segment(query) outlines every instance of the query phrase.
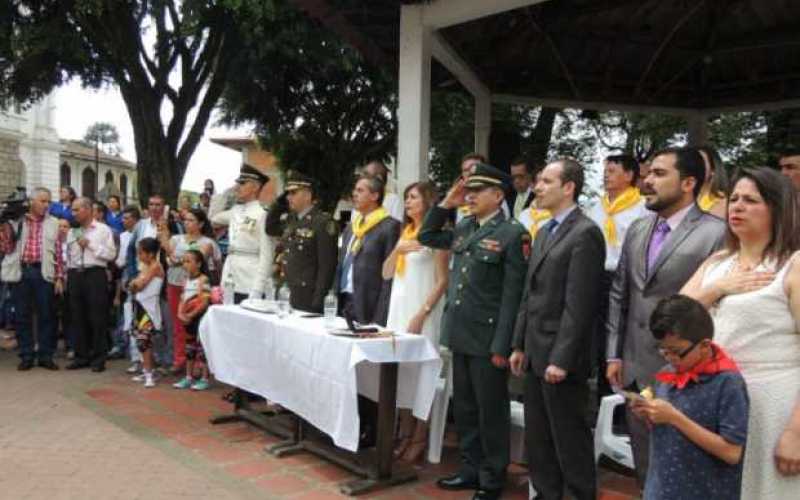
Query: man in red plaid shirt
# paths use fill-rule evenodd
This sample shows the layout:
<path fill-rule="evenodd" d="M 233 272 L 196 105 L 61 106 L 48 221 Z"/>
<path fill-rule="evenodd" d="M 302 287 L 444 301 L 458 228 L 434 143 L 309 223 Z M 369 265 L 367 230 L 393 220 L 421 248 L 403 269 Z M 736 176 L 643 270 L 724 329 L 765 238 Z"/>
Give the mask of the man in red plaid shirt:
<path fill-rule="evenodd" d="M 56 348 L 56 326 L 54 306 L 54 294 L 63 292 L 63 265 L 58 237 L 58 221 L 48 213 L 51 195 L 47 188 L 36 188 L 31 196 L 29 212 L 18 220 L 3 224 L 0 228 L 0 249 L 5 255 L 2 264 L 2 281 L 16 283 L 16 317 L 20 362 L 18 370 L 23 371 L 30 370 L 38 360 L 38 366 L 51 370 L 59 370 L 52 358 Z M 33 315 L 36 308 L 37 330 L 37 339 L 33 339 Z"/>

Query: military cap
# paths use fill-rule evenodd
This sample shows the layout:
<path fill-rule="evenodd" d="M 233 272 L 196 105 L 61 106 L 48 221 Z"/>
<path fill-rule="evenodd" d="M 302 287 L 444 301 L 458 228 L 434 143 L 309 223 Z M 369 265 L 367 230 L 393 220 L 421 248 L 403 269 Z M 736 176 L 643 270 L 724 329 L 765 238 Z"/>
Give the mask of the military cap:
<path fill-rule="evenodd" d="M 243 183 L 249 181 L 256 181 L 264 184 L 269 181 L 269 177 L 266 173 L 262 172 L 261 168 L 246 163 L 242 163 L 239 176 L 236 180 L 237 183 Z"/>
<path fill-rule="evenodd" d="M 471 172 L 465 183 L 465 188 L 470 189 L 475 189 L 493 186 L 505 190 L 510 185 L 510 177 L 504 172 L 490 165 L 483 163 L 478 163 L 472 166 Z"/>
<path fill-rule="evenodd" d="M 287 176 L 285 191 L 289 192 L 301 189 L 308 189 L 312 191 L 314 190 L 314 180 L 310 177 L 302 174 L 298 172 L 290 171 Z"/>

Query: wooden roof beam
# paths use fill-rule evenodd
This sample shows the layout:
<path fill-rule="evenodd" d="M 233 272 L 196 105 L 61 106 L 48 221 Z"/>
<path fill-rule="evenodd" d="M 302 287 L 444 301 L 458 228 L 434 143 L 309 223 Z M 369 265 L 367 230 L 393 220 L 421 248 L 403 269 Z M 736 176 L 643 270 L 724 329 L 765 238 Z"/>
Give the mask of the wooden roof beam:
<path fill-rule="evenodd" d="M 430 3 L 422 5 L 424 9 L 423 20 L 425 25 L 434 29 L 439 29 L 467 22 L 523 7 L 539 4 L 550 0 L 494 0 L 490 1 L 482 0 L 434 0 Z"/>

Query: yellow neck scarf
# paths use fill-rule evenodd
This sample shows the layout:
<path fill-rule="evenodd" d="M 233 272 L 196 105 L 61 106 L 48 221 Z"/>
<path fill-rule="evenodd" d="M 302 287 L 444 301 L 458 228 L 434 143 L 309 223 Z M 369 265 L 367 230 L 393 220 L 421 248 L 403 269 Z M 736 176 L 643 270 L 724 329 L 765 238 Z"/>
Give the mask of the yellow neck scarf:
<path fill-rule="evenodd" d="M 551 211 L 547 210 L 535 208 L 533 205 L 529 209 L 532 223 L 529 229 L 530 234 L 532 239 L 535 239 L 537 233 L 541 222 L 548 219 L 552 217 Z"/>
<path fill-rule="evenodd" d="M 607 217 L 604 226 L 604 231 L 606 240 L 610 246 L 614 247 L 618 246 L 617 234 L 613 216 L 634 206 L 640 202 L 641 196 L 637 187 L 628 187 L 625 191 L 615 198 L 614 203 L 610 202 L 607 194 L 602 197 L 602 205 Z"/>
<path fill-rule="evenodd" d="M 698 201 L 699 207 L 704 211 L 708 212 L 718 201 L 722 199 L 721 195 L 717 193 L 713 193 L 709 191 L 701 196 Z"/>
<path fill-rule="evenodd" d="M 465 204 L 459 207 L 458 208 L 459 213 L 460 212 L 462 216 L 466 217 L 471 215 L 471 212 L 469 207 L 470 206 Z"/>
<path fill-rule="evenodd" d="M 361 213 L 357 213 L 353 221 L 352 228 L 354 237 L 350 245 L 350 251 L 354 254 L 359 251 L 363 238 L 366 234 L 383 220 L 389 216 L 389 215 L 385 208 L 381 207 L 369 213 L 365 218 Z"/>
<path fill-rule="evenodd" d="M 419 227 L 414 227 L 414 224 L 407 224 L 404 229 L 401 235 L 401 240 L 416 240 L 418 236 L 419 231 Z M 406 266 L 406 254 L 402 254 L 397 256 L 395 275 L 402 277 L 404 274 Z"/>

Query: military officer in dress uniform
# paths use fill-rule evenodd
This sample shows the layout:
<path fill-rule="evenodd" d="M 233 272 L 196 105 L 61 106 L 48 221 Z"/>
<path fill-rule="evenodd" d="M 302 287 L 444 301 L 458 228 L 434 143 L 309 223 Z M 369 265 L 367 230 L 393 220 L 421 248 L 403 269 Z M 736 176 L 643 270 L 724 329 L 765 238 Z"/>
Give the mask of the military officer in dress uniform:
<path fill-rule="evenodd" d="M 266 222 L 266 231 L 268 235 L 282 238 L 284 250 L 279 263 L 282 268 L 291 292 L 291 306 L 299 310 L 322 313 L 324 299 L 332 285 L 337 265 L 337 241 L 338 229 L 330 215 L 320 210 L 315 203 L 315 187 L 313 179 L 296 172 L 290 172 L 284 193 L 270 208 Z"/>
<path fill-rule="evenodd" d="M 270 276 L 274 252 L 274 246 L 265 231 L 266 211 L 257 199 L 263 186 L 269 181 L 269 177 L 254 166 L 243 164 L 240 171 L 240 175 L 236 180 L 236 204 L 229 209 L 218 213 L 212 217 L 212 224 L 219 226 L 228 226 L 229 242 L 228 255 L 222 271 L 222 283 L 234 283 L 234 302 L 238 303 L 249 297 L 262 298 L 266 282 Z"/>
<path fill-rule="evenodd" d="M 461 468 L 456 475 L 438 480 L 438 487 L 451 490 L 476 489 L 474 499 L 498 499 L 504 485 L 509 456 L 510 420 L 507 370 L 515 321 L 521 299 L 526 267 L 526 258 L 530 248 L 530 234 L 515 219 L 507 220 L 502 210 L 505 189 L 509 184 L 508 175 L 491 166 L 479 162 L 468 177 L 459 179 L 439 206 L 433 207 L 425 217 L 418 239 L 425 246 L 452 250 L 448 288 L 441 332 L 442 344 L 450 348 L 453 354 L 454 413 L 462 460 Z M 459 221 L 453 230 L 444 228 L 453 210 L 463 205 L 465 198 L 472 214 Z"/>

